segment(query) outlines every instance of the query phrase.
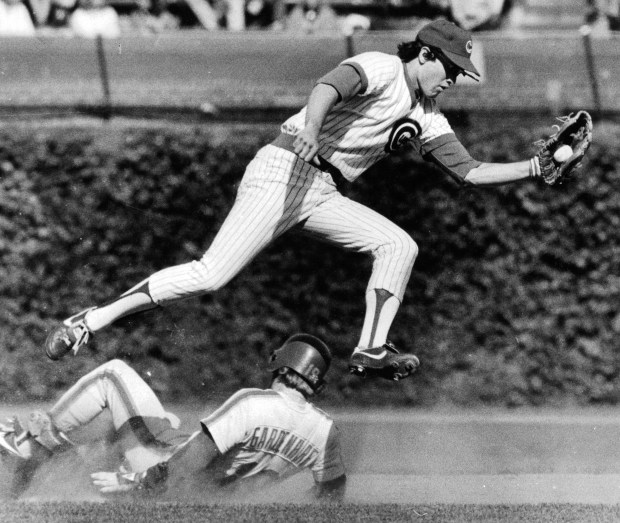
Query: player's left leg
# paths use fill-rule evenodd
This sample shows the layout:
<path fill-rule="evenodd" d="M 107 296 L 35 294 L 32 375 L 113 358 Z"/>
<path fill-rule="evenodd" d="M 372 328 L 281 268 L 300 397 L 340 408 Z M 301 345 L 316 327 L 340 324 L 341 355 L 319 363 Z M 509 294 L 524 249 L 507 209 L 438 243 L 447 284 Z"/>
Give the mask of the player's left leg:
<path fill-rule="evenodd" d="M 126 316 L 218 290 L 229 282 L 270 242 L 303 219 L 320 195 L 320 191 L 315 185 L 322 185 L 321 179 L 315 180 L 318 171 L 289 151 L 273 146 L 265 146 L 249 165 L 240 186 L 233 206 L 206 252 L 201 259 L 159 270 L 140 283 L 106 304 L 90 308 L 67 319 L 50 333 L 45 343 L 46 355 L 56 361 L 72 350 L 76 352 L 82 346 L 87 343 L 90 336 L 121 318 Z"/>
<path fill-rule="evenodd" d="M 169 456 L 177 445 L 185 441 L 188 435 L 179 430 L 179 419 L 174 415 L 166 411 L 154 392 L 135 370 L 121 360 L 111 360 L 95 369 L 84 376 L 62 395 L 49 411 L 49 415 L 55 429 L 67 435 L 88 424 L 106 410 L 110 413 L 116 440 L 128 466 L 134 470 L 143 470 Z"/>
<path fill-rule="evenodd" d="M 166 411 L 151 388 L 131 367 L 119 360 L 112 360 L 98 367 L 84 376 L 65 392 L 49 411 L 33 411 L 23 425 L 15 418 L 11 424 L 0 426 L 0 453 L 8 454 L 25 461 L 44 454 L 48 457 L 73 446 L 70 437 L 73 432 L 87 425 L 105 410 L 110 412 L 116 440 L 129 466 L 138 470 L 143 470 L 169 456 L 176 446 L 184 442 L 189 435 L 178 430 L 179 422 L 177 417 Z"/>
<path fill-rule="evenodd" d="M 366 294 L 366 311 L 361 335 L 350 361 L 350 372 L 361 376 L 374 375 L 397 380 L 412 374 L 420 364 L 418 358 L 412 354 L 400 354 L 387 339 L 388 333 L 402 300 L 418 251 L 417 245 L 407 233 L 385 217 L 363 205 L 337 194 L 320 205 L 304 225 L 304 231 L 347 249 L 369 254 L 373 259 L 373 267 Z"/>
<path fill-rule="evenodd" d="M 401 304 L 401 300 L 391 292 L 385 289 L 369 288 L 366 292 L 366 312 L 360 337 L 357 347 L 373 347 L 382 346 L 387 340 L 389 330 Z"/>
<path fill-rule="evenodd" d="M 84 376 L 65 392 L 48 412 L 34 410 L 23 424 L 15 417 L 9 425 L 0 425 L 0 453 L 11 457 L 16 463 L 11 493 L 15 498 L 25 490 L 42 463 L 54 455 L 67 450 L 73 446 L 70 436 L 76 430 L 89 424 L 105 410 L 110 412 L 116 440 L 124 457 L 126 468 L 141 471 L 169 457 L 177 446 L 186 441 L 188 435 L 178 430 L 179 422 L 177 417 L 166 411 L 151 388 L 131 367 L 119 360 L 112 360 L 98 367 Z"/>

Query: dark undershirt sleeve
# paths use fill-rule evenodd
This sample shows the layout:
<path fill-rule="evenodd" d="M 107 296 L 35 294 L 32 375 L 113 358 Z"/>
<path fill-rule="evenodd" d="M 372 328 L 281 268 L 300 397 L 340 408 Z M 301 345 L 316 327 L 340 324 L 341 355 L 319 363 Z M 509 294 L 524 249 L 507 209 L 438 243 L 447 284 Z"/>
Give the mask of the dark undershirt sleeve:
<path fill-rule="evenodd" d="M 321 83 L 332 86 L 339 94 L 338 102 L 342 101 L 346 101 L 356 94 L 365 90 L 363 79 L 354 65 L 342 64 L 333 69 L 318 80 L 317 84 Z"/>
<path fill-rule="evenodd" d="M 424 159 L 433 163 L 450 176 L 461 185 L 473 185 L 465 179 L 471 170 L 477 167 L 482 163 L 472 158 L 469 153 L 452 132 L 438 137 L 421 146 L 420 152 Z"/>

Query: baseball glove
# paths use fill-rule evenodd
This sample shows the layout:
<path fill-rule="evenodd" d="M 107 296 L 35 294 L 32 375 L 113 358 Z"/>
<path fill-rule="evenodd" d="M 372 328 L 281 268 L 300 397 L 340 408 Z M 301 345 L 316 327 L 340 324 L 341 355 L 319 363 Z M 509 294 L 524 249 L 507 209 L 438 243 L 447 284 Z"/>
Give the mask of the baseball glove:
<path fill-rule="evenodd" d="M 545 182 L 550 185 L 560 184 L 571 176 L 579 166 L 591 143 L 593 127 L 591 115 L 583 110 L 567 116 L 559 118 L 561 125 L 553 125 L 558 130 L 546 139 L 540 140 L 535 144 L 538 148 L 536 155 L 540 169 L 540 175 Z M 554 155 L 558 148 L 565 145 L 569 145 L 573 152 L 568 158 L 561 161 L 555 160 Z"/>

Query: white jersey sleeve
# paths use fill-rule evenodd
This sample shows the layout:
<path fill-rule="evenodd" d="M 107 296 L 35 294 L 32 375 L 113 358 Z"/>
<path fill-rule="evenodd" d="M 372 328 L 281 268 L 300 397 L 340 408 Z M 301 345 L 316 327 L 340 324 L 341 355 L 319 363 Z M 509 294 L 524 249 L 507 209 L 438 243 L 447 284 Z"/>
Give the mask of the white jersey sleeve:
<path fill-rule="evenodd" d="M 409 118 L 415 121 L 419 126 L 419 133 L 415 138 L 413 142 L 417 149 L 424 154 L 426 145 L 433 140 L 441 136 L 454 133 L 452 128 L 447 119 L 439 109 L 435 100 L 424 97 L 422 97 L 410 113 Z"/>
<path fill-rule="evenodd" d="M 234 394 L 207 418 L 200 422 L 207 429 L 219 451 L 224 454 L 240 442 L 245 440 L 253 428 L 251 406 L 253 402 L 248 400 L 255 394 L 259 394 L 264 391 L 248 389 L 242 389 Z"/>
<path fill-rule="evenodd" d="M 315 481 L 319 483 L 333 480 L 340 477 L 345 474 L 345 469 L 342 457 L 339 432 L 335 425 L 332 424 L 324 450 L 319 456 L 314 465 L 312 470 Z"/>
<path fill-rule="evenodd" d="M 390 60 L 386 60 L 384 54 L 377 52 L 366 52 L 349 59 L 343 61 L 342 64 L 350 65 L 357 71 L 360 76 L 362 85 L 361 90 L 358 95 L 363 97 L 366 96 L 376 95 L 383 92 L 395 79 L 399 72 L 400 65 L 398 61 Z"/>

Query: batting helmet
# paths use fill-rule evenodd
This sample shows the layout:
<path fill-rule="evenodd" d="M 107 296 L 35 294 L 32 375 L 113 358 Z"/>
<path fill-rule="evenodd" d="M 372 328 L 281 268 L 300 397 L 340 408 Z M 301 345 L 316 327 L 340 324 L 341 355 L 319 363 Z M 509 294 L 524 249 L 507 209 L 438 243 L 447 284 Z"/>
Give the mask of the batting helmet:
<path fill-rule="evenodd" d="M 274 372 L 282 368 L 287 368 L 292 370 L 306 381 L 315 392 L 319 392 L 324 384 L 324 377 L 328 370 L 332 359 L 331 352 L 325 343 L 312 335 L 300 333 L 292 336 L 285 341 L 283 345 L 271 354 L 268 370 Z"/>

